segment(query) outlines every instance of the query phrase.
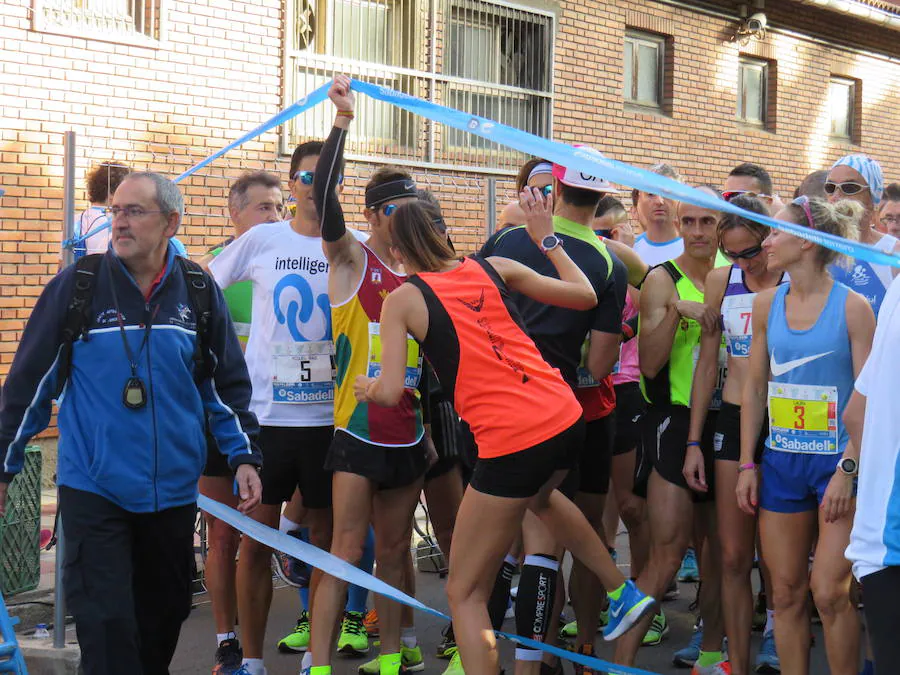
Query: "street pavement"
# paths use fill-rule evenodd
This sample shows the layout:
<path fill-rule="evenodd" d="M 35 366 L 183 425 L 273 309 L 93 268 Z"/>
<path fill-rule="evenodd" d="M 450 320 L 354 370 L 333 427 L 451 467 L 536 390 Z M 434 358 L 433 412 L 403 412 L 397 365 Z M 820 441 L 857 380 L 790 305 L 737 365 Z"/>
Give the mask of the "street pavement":
<path fill-rule="evenodd" d="M 642 648 L 638 657 L 637 667 L 662 675 L 688 675 L 690 670 L 674 668 L 671 653 L 687 644 L 691 636 L 694 616 L 688 609 L 696 594 L 696 584 L 680 584 L 680 598 L 663 604 L 670 628 L 668 638 L 659 646 Z M 171 675 L 193 675 L 211 670 L 215 643 L 215 633 L 207 595 L 197 595 L 195 608 L 183 627 L 179 644 L 171 669 Z M 288 587 L 280 587 L 275 590 L 268 625 L 265 658 L 268 675 L 296 675 L 299 671 L 300 656 L 279 654 L 275 646 L 276 642 L 294 626 L 299 606 L 296 590 Z M 435 617 L 417 612 L 416 619 L 417 635 L 425 657 L 426 673 L 441 674 L 448 663 L 434 657 L 444 623 Z M 417 597 L 421 602 L 447 613 L 447 602 L 443 581 L 437 574 L 420 571 L 417 575 Z M 820 625 L 812 630 L 816 640 L 810 672 L 819 675 L 829 672 L 825 659 Z M 356 675 L 356 668 L 366 660 L 334 656 L 333 669 L 334 675 Z M 514 648 L 512 644 L 501 642 L 502 667 L 512 674 Z M 617 541 L 620 565 L 627 575 L 627 536 L 620 534 Z M 599 658 L 612 658 L 612 646 L 603 642 L 599 634 L 596 641 Z M 510 619 L 504 625 L 504 631 L 515 633 L 514 620 Z M 754 633 L 752 646 L 753 655 L 758 647 L 760 634 Z M 378 650 L 373 646 L 368 657 L 374 658 Z M 571 663 L 564 667 L 567 674 L 573 673 Z M 572 616 L 570 605 L 565 612 Z"/>

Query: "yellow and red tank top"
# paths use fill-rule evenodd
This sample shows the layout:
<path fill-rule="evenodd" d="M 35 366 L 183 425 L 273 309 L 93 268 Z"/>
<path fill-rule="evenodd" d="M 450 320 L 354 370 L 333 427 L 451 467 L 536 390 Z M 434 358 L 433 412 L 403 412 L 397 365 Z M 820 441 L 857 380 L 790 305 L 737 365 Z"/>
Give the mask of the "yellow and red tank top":
<path fill-rule="evenodd" d="M 359 403 L 354 396 L 353 385 L 358 374 L 376 378 L 381 371 L 380 316 L 383 302 L 387 295 L 406 280 L 406 276 L 396 274 L 362 243 L 366 258 L 361 280 L 355 293 L 343 303 L 331 306 L 336 371 L 334 405 L 334 426 L 362 441 L 379 446 L 410 446 L 420 441 L 424 433 L 419 395 L 416 390 L 421 374 L 422 360 L 417 343 L 410 336 L 408 343 L 406 389 L 397 407 L 384 407 L 371 403 Z"/>
<path fill-rule="evenodd" d="M 422 347 L 447 396 L 451 396 L 458 414 L 470 425 L 478 447 L 478 457 L 487 459 L 513 454 L 548 440 L 569 428 L 582 416 L 582 410 L 571 389 L 558 370 L 547 363 L 525 330 L 523 321 L 503 281 L 490 264 L 477 258 L 466 258 L 453 270 L 440 273 L 422 273 L 409 279 L 423 294 L 429 314 L 429 326 Z"/>

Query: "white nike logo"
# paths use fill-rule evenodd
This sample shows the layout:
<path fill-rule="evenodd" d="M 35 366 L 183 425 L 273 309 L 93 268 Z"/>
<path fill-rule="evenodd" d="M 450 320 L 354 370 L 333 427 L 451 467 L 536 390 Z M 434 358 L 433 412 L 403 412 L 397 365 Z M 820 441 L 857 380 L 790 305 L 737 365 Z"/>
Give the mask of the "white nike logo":
<path fill-rule="evenodd" d="M 613 618 L 618 618 L 619 615 L 624 607 L 624 605 L 621 605 L 615 609 L 610 609 L 610 612 Z"/>
<path fill-rule="evenodd" d="M 775 359 L 774 350 L 771 355 L 770 360 L 770 370 L 773 376 L 780 376 L 785 374 L 796 368 L 804 365 L 823 357 L 832 354 L 833 350 L 832 351 L 804 357 L 779 364 Z"/>

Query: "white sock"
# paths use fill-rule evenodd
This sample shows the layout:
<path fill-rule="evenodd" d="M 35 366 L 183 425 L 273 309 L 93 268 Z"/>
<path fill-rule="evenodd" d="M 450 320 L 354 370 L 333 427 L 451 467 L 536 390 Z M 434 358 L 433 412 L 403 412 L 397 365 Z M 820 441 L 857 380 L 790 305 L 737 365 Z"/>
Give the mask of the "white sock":
<path fill-rule="evenodd" d="M 764 634 L 774 630 L 774 610 L 767 609 L 766 612 L 767 617 L 766 624 L 764 630 Z"/>
<path fill-rule="evenodd" d="M 307 672 L 312 666 L 312 655 L 310 650 L 307 650 L 304 654 L 301 661 L 301 672 Z"/>
<path fill-rule="evenodd" d="M 217 646 L 226 640 L 232 639 L 236 639 L 236 635 L 233 630 L 225 633 L 217 633 L 216 638 L 217 642 Z"/>
<path fill-rule="evenodd" d="M 266 669 L 262 658 L 244 658 L 242 665 L 247 666 L 247 670 L 253 675 L 266 675 Z"/>
<path fill-rule="evenodd" d="M 282 532 L 287 533 L 301 528 L 301 525 L 292 521 L 283 515 L 280 518 L 279 530 Z"/>
<path fill-rule="evenodd" d="M 401 645 L 409 649 L 417 647 L 417 640 L 414 627 L 401 627 Z"/>

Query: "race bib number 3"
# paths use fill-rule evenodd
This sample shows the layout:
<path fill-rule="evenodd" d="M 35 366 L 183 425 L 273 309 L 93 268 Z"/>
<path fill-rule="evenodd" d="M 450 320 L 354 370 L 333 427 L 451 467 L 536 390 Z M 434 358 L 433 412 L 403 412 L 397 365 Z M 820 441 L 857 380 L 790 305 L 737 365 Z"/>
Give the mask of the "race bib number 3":
<path fill-rule="evenodd" d="M 333 347 L 330 341 L 279 343 L 273 344 L 273 402 L 295 404 L 325 403 L 334 401 L 334 380 Z"/>
<path fill-rule="evenodd" d="M 743 358 L 749 357 L 752 337 L 752 306 L 755 295 L 748 294 L 740 296 L 732 296 L 722 315 L 728 353 L 734 357 Z"/>
<path fill-rule="evenodd" d="M 369 355 L 367 369 L 367 376 L 371 378 L 379 377 L 382 370 L 382 348 L 380 336 L 380 323 L 369 322 Z M 404 386 L 411 389 L 417 387 L 421 376 L 422 360 L 418 344 L 412 336 L 407 336 L 407 359 Z"/>
<path fill-rule="evenodd" d="M 802 385 L 794 385 L 769 382 L 768 401 L 770 435 L 769 442 L 771 448 L 777 451 L 811 454 L 835 454 L 839 452 L 838 445 L 837 412 L 838 398 L 837 387 Z"/>

